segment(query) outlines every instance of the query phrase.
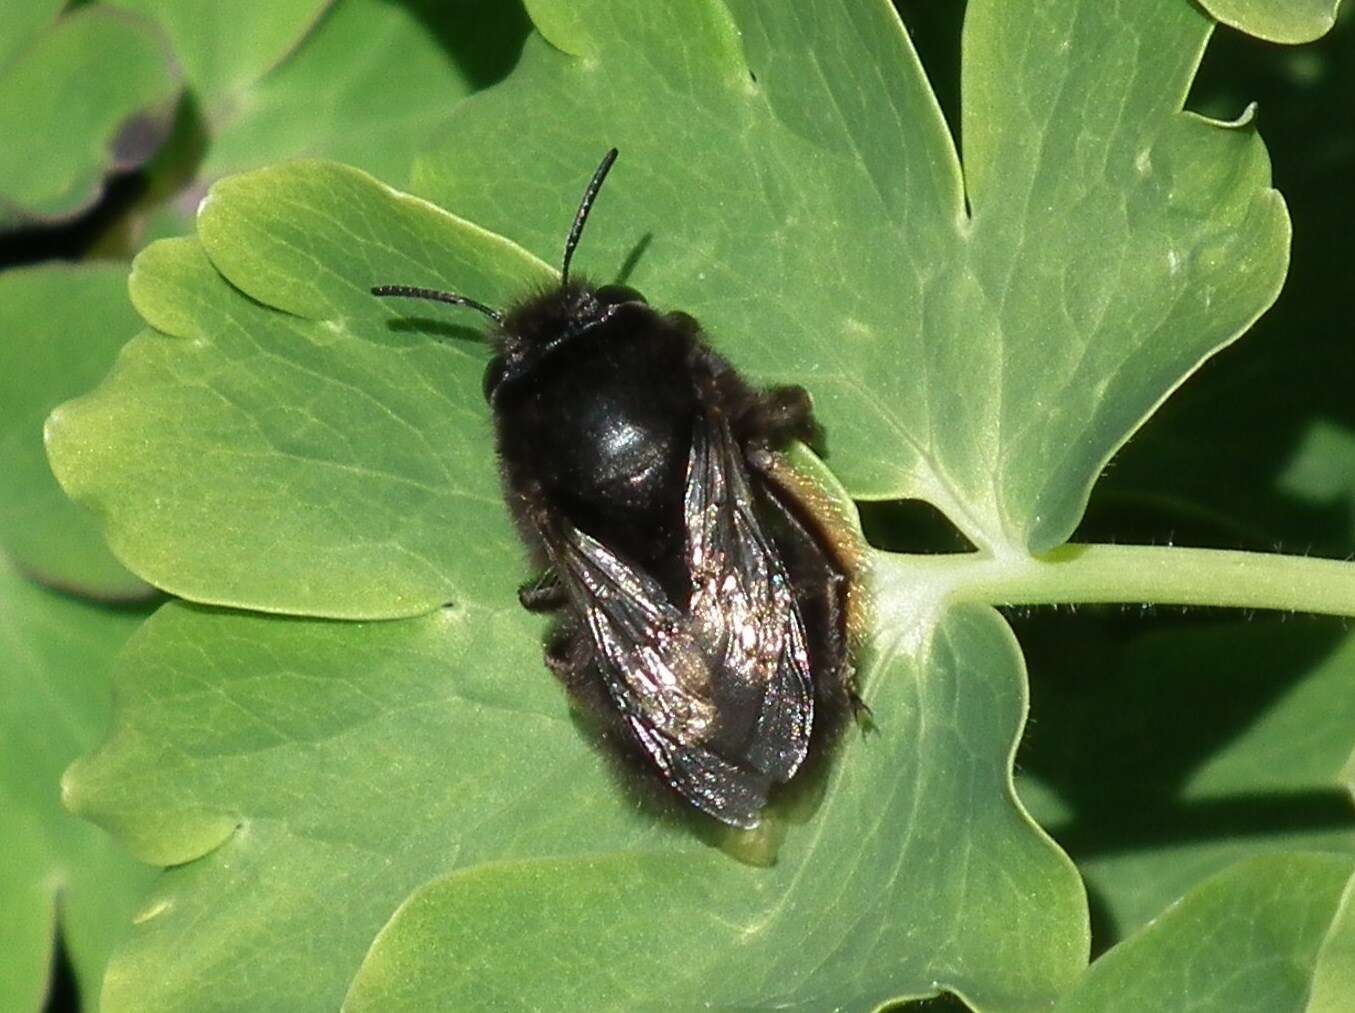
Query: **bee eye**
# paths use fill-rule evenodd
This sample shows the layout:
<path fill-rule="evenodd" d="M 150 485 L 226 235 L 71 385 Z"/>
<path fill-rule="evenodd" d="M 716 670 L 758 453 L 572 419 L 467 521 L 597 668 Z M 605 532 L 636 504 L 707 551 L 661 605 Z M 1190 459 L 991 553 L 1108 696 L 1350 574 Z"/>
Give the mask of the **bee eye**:
<path fill-rule="evenodd" d="M 648 303 L 643 295 L 628 286 L 620 285 L 605 285 L 596 290 L 595 295 L 599 302 L 609 305 L 617 305 L 629 302 Z"/>
<path fill-rule="evenodd" d="M 506 360 L 501 356 L 496 356 L 487 363 L 483 378 L 483 392 L 486 402 L 490 401 L 495 390 L 503 380 L 506 370 Z"/>

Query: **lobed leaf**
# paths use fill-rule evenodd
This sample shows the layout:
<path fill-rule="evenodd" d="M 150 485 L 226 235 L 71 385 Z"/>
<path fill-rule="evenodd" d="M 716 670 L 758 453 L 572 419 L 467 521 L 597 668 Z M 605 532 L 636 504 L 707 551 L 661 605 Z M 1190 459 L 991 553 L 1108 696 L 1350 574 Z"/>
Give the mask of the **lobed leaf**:
<path fill-rule="evenodd" d="M 395 5 L 381 0 L 338 0 L 290 58 L 250 87 L 242 109 L 213 125 L 213 140 L 197 175 L 206 181 L 294 157 L 325 158 L 348 163 L 389 181 L 404 182 L 417 152 L 442 133 L 457 103 L 508 69 L 527 27 L 521 11 L 512 4 L 483 4 L 480 0 L 432 1 Z"/>
<path fill-rule="evenodd" d="M 1220 111 L 1238 108 L 1248 98 L 1259 96 L 1268 146 L 1289 156 L 1276 161 L 1276 185 L 1284 192 L 1294 223 L 1294 282 L 1289 293 L 1255 327 L 1242 348 L 1218 357 L 1192 379 L 1124 449 L 1098 485 L 1081 538 L 1092 540 L 1156 537 L 1169 528 L 1178 541 L 1340 557 L 1348 554 L 1355 534 L 1355 502 L 1350 498 L 1355 461 L 1355 411 L 1346 392 L 1355 381 L 1355 361 L 1349 349 L 1349 305 L 1342 288 L 1355 198 L 1343 184 L 1350 174 L 1343 130 L 1327 128 L 1326 111 L 1355 88 L 1355 23 L 1347 19 L 1321 46 L 1290 54 L 1223 32 L 1216 40 L 1195 93 L 1200 107 Z M 1306 62 L 1308 72 L 1297 75 L 1295 61 Z"/>
<path fill-rule="evenodd" d="M 1057 1005 L 1059 1013 L 1153 1008 L 1220 1013 L 1274 1013 L 1315 1009 L 1307 1002 L 1319 953 L 1355 867 L 1355 858 L 1326 854 L 1288 854 L 1260 858 L 1235 866 L 1200 886 L 1154 923 L 1097 961 L 1082 982 Z"/>
<path fill-rule="evenodd" d="M 541 668 L 530 621 L 517 609 L 461 608 L 398 623 L 340 624 L 258 617 L 170 604 L 148 623 L 121 658 L 119 723 L 108 745 L 72 769 L 65 788 L 75 810 L 111 828 L 143 858 L 174 865 L 109 974 L 108 1009 L 335 1008 L 375 938 L 348 999 L 355 1008 L 459 1007 L 490 993 L 529 1007 L 553 993 L 556 1008 L 632 1008 L 665 981 L 667 1004 L 839 1001 L 860 1009 L 892 997 L 954 989 L 984 1008 L 1030 1006 L 1049 1000 L 1074 979 L 1086 958 L 1082 889 L 1072 868 L 1014 804 L 1008 766 L 1025 707 L 1019 656 L 1009 633 L 990 609 L 956 611 L 925 647 L 910 634 L 881 648 L 867 681 L 876 732 L 849 736 L 814 792 L 786 800 L 763 835 L 723 842 L 736 853 L 771 848 L 771 868 L 744 866 L 700 843 L 710 825 L 627 794 L 567 716 L 564 695 Z M 617 980 L 612 962 L 590 961 L 561 982 L 550 947 L 563 935 L 596 955 L 626 947 L 626 977 Z M 570 893 L 548 924 L 522 920 L 520 890 L 542 905 Z M 636 931 L 663 941 L 653 950 L 636 944 Z M 455 931 L 473 917 L 475 933 Z"/>
<path fill-rule="evenodd" d="M 1310 42 L 1323 36 L 1335 23 L 1341 0 L 1201 0 L 1201 4 L 1218 21 L 1272 42 L 1287 43 L 1299 43 Z"/>
<path fill-rule="evenodd" d="M 1355 850 L 1355 812 L 1340 774 L 1350 750 L 1355 657 L 1343 623 L 1303 618 L 1177 616 L 1159 609 L 1148 617 L 1087 613 L 1026 621 L 1017 626 L 1035 678 L 1033 708 L 1042 719 L 1021 758 L 1023 770 L 1054 790 L 1061 813 L 1020 788 L 1032 811 L 1070 853 L 1088 881 L 1097 950 L 1133 932 L 1204 879 L 1247 857 L 1287 850 Z M 1240 97 L 1261 96 L 1267 145 L 1290 156 L 1276 159 L 1277 179 L 1293 214 L 1295 276 L 1289 293 L 1237 349 L 1209 364 L 1136 436 L 1098 486 L 1080 540 L 1158 540 L 1168 530 L 1176 543 L 1215 544 L 1339 557 L 1349 552 L 1355 515 L 1349 386 L 1355 376 L 1347 332 L 1348 307 L 1339 283 L 1350 200 L 1340 183 L 1349 172 L 1333 146 L 1343 142 L 1323 126 L 1325 107 L 1349 90 L 1353 34 L 1346 23 L 1322 47 L 1291 55 L 1223 33 L 1193 99 L 1203 109 L 1236 109 Z M 1310 61 L 1309 77 L 1292 74 L 1295 59 Z"/>
<path fill-rule="evenodd" d="M 23 48 L 0 68 L 0 161 L 0 229 L 32 221 L 71 219 L 97 200 L 105 175 L 141 166 L 156 151 L 167 132 L 180 85 L 177 69 L 161 35 L 149 21 L 97 4 L 74 9 L 35 34 L 39 11 L 47 10 L 46 4 L 32 6 L 33 22 L 9 22 L 9 46 Z M 87 90 L 87 81 L 99 81 L 97 89 Z"/>
<path fill-rule="evenodd" d="M 125 270 L 117 265 L 53 265 L 5 271 L 0 277 L 0 401 L 5 407 L 0 423 L 0 545 L 23 570 L 47 584 L 95 597 L 124 598 L 144 594 L 148 588 L 113 558 L 93 519 L 63 495 L 48 466 L 42 439 L 43 420 L 55 405 L 92 387 L 108 369 L 120 347 L 140 326 L 126 294 Z"/>
<path fill-rule="evenodd" d="M 355 618 L 420 614 L 454 599 L 509 600 L 521 576 L 511 562 L 520 551 L 502 505 L 480 385 L 488 351 L 466 331 L 440 341 L 437 322 L 409 322 L 407 306 L 378 300 L 368 290 L 382 281 L 434 285 L 450 269 L 490 300 L 549 276 L 549 270 L 513 246 L 413 198 L 397 194 L 356 170 L 320 163 L 295 163 L 224 181 L 214 188 L 200 215 L 201 239 L 158 242 L 137 258 L 131 282 L 133 302 L 156 329 L 131 342 L 102 388 L 54 413 L 47 429 L 52 466 L 68 494 L 103 516 L 109 542 L 133 570 L 156 585 L 193 600 L 279 612 Z"/>
<path fill-rule="evenodd" d="M 552 31 L 566 31 L 592 55 L 577 59 L 534 39 L 510 81 L 457 113 L 453 140 L 415 166 L 416 189 L 547 256 L 553 254 L 586 169 L 612 143 L 624 152 L 594 219 L 581 263 L 605 279 L 622 272 L 657 303 L 691 310 L 706 323 L 717 345 L 761 379 L 802 382 L 814 393 L 836 472 L 858 498 L 927 498 L 982 547 L 1040 552 L 1067 538 L 1106 459 L 1203 358 L 1240 334 L 1274 299 L 1285 269 L 1288 223 L 1250 119 L 1221 125 L 1182 111 L 1182 103 L 1211 27 L 1208 18 L 1180 0 L 1154 0 L 1125 17 L 1114 5 L 970 3 L 964 39 L 964 175 L 905 33 L 886 4 L 709 2 L 679 7 L 657 20 L 636 0 L 563 5 L 541 0 L 530 9 Z M 500 151 L 490 140 L 511 116 L 534 143 Z"/>
<path fill-rule="evenodd" d="M 226 175 L 296 158 L 336 159 L 393 182 L 406 181 L 415 155 L 445 130 L 453 108 L 462 100 L 506 75 L 514 63 L 530 25 L 518 4 L 487 4 L 479 0 L 335 0 L 279 63 L 219 101 L 186 103 L 162 157 L 151 167 L 152 198 L 131 211 L 131 225 L 141 243 L 191 232 L 197 206 L 211 184 Z M 250 38 L 220 32 L 202 42 L 220 52 L 214 61 L 230 63 Z"/>
<path fill-rule="evenodd" d="M 578 263 L 603 280 L 625 275 L 660 304 L 693 310 L 732 359 L 759 379 L 804 382 L 816 395 L 834 469 L 857 497 L 926 497 L 990 552 L 1036 552 L 1066 539 L 1106 458 L 1201 359 L 1234 337 L 1272 301 L 1286 262 L 1287 220 L 1251 123 L 1215 124 L 1180 108 L 1212 23 L 1189 3 L 971 3 L 965 38 L 965 174 L 907 37 L 886 4 L 815 0 L 802 4 L 531 0 L 537 28 L 512 76 L 454 113 L 444 146 L 417 169 L 414 187 L 493 229 L 490 233 L 342 167 L 306 162 L 221 182 L 200 211 L 199 238 L 155 245 L 137 261 L 132 297 L 153 330 L 134 340 L 105 386 L 53 416 L 50 454 L 64 487 L 103 516 L 111 543 L 136 572 L 192 600 L 339 619 L 425 615 L 385 624 L 336 624 L 168 605 L 126 653 L 119 730 L 67 778 L 71 802 L 169 871 L 107 981 L 108 1006 L 135 1009 L 453 1004 L 497 986 L 496 967 L 515 969 L 514 989 L 562 987 L 546 961 L 564 926 L 579 952 L 660 941 L 689 959 L 697 980 L 666 964 L 652 975 L 685 1001 L 871 1004 L 950 989 L 982 1009 L 1047 1005 L 1072 983 L 1087 955 L 1085 899 L 1068 862 L 1030 822 L 1011 792 L 1011 754 L 1025 712 L 1024 677 L 1012 638 L 991 610 L 913 613 L 891 601 L 867 690 L 882 734 L 845 742 L 813 798 L 787 799 L 767 837 L 722 846 L 769 849 L 771 868 L 746 868 L 703 848 L 699 819 L 658 812 L 614 785 L 540 665 L 534 627 L 512 606 L 518 551 L 499 499 L 478 377 L 486 356 L 461 316 L 372 299 L 373 283 L 448 287 L 500 305 L 549 280 L 577 195 L 602 149 L 615 142 L 625 154 L 600 201 Z M 646 994 L 590 961 L 571 996 L 641 1005 Z M 635 893 L 692 914 L 697 931 L 674 941 L 668 926 L 636 921 Z M 498 925 L 493 956 L 447 930 L 467 917 Z M 560 926 L 521 924 L 521 904 L 559 901 Z M 586 906 L 567 901 L 569 883 L 598 891 Z"/>
<path fill-rule="evenodd" d="M 107 1010 L 335 1009 L 377 931 L 403 899 L 420 884 L 451 869 L 499 859 L 627 848 L 696 847 L 686 829 L 658 820 L 614 785 L 605 760 L 583 745 L 560 690 L 541 667 L 536 622 L 516 608 L 459 607 L 396 623 L 337 623 L 224 612 L 176 603 L 164 606 L 129 644 L 120 661 L 118 722 L 108 743 L 68 772 L 65 797 L 74 810 L 112 829 L 140 857 L 170 866 L 109 973 L 104 998 Z"/>
<path fill-rule="evenodd" d="M 54 970 L 58 931 L 82 993 L 96 997 L 106 961 L 125 934 L 133 908 L 153 877 L 151 870 L 131 860 L 105 832 L 62 810 L 58 786 L 61 771 L 75 756 L 91 748 L 104 733 L 110 707 L 108 677 L 113 657 L 142 617 L 137 613 L 111 611 L 39 588 L 28 582 L 0 555 L 0 853 L 0 893 L 5 911 L 0 923 L 0 1008 L 19 1011 L 40 1009 Z"/>
<path fill-rule="evenodd" d="M 228 110 L 231 100 L 289 54 L 318 21 L 334 0 L 235 0 L 227 6 L 211 0 L 105 0 L 111 4 L 137 12 L 160 24 L 169 39 L 176 57 L 199 101 L 209 108 Z"/>

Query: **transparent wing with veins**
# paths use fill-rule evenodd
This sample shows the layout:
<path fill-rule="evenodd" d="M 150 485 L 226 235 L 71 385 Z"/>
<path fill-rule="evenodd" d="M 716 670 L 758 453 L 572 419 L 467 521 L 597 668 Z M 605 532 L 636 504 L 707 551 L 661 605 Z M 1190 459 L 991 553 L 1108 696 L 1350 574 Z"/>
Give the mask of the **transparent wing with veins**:
<path fill-rule="evenodd" d="M 687 534 L 687 564 L 692 588 L 687 614 L 704 646 L 718 655 L 717 665 L 727 686 L 755 698 L 756 714 L 743 759 L 778 782 L 791 778 L 805 758 L 813 719 L 813 685 L 805 633 L 789 577 L 777 551 L 760 527 L 742 455 L 724 420 L 715 420 L 694 428 L 684 511 Z"/>
<path fill-rule="evenodd" d="M 770 786 L 790 779 L 805 758 L 813 719 L 813 688 L 804 628 L 784 564 L 759 525 L 741 451 L 722 418 L 701 417 L 694 427 L 684 499 L 685 559 L 691 590 L 685 609 L 672 601 L 652 575 L 616 555 L 602 542 L 567 524 L 544 534 L 554 565 L 592 641 L 602 679 L 630 732 L 674 789 L 698 808 L 733 826 L 756 826 Z"/>

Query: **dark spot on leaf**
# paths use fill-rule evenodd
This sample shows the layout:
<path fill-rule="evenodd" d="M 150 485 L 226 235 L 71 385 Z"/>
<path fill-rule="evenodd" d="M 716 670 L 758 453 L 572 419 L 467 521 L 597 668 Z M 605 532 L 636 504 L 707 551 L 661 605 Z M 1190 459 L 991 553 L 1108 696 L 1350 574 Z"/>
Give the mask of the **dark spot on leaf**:
<path fill-rule="evenodd" d="M 146 163 L 160 148 L 167 138 L 172 119 L 167 111 L 153 112 L 142 111 L 125 120 L 114 138 L 110 147 L 114 167 L 120 171 L 135 168 Z"/>

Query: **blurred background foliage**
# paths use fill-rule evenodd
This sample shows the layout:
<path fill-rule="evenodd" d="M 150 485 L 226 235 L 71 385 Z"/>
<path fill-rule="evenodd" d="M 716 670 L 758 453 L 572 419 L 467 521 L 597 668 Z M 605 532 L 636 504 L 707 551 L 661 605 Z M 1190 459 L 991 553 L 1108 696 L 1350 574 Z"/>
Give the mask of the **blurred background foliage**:
<path fill-rule="evenodd" d="M 95 380 L 137 326 L 122 284 L 130 259 L 152 239 L 188 232 L 201 195 L 220 176 L 298 156 L 344 160 L 406 189 L 412 164 L 457 104 L 510 72 L 531 25 L 519 4 L 494 0 L 254 0 L 226 5 L 150 0 L 97 4 L 28 0 L 0 13 L 0 468 L 0 713 L 6 746 L 0 752 L 0 845 L 10 857 L 0 888 L 30 900 L 47 945 L 24 951 L 0 929 L 0 949 L 10 953 L 0 1009 L 28 1009 L 42 1001 L 49 966 L 57 969 L 48 1004 L 64 1008 L 92 995 L 116 925 L 124 923 L 147 873 L 121 857 L 103 833 L 61 813 L 54 778 L 68 761 L 100 741 L 108 704 L 107 669 L 118 646 L 159 599 L 101 551 L 91 520 L 64 504 L 43 463 L 36 419 Z M 1023 799 L 1076 861 L 1089 884 L 1098 952 L 1140 926 L 1193 883 L 1243 856 L 1302 847 L 1352 849 L 1352 818 L 1338 779 L 1349 758 L 1355 642 L 1344 620 L 1106 607 L 1009 613 L 1029 663 L 1033 715 L 1017 760 Z M 1291 50 L 1220 29 L 1188 103 L 1196 111 L 1231 120 L 1253 101 L 1294 226 L 1292 270 L 1280 300 L 1247 337 L 1203 366 L 1115 459 L 1095 491 L 1077 540 L 1194 544 L 1348 557 L 1355 542 L 1355 372 L 1349 319 L 1355 139 L 1347 121 L 1355 89 L 1355 25 L 1348 15 L 1320 42 Z M 961 0 L 896 0 L 952 127 L 958 124 Z M 949 552 L 962 544 L 937 514 L 916 505 L 874 504 L 865 509 L 868 534 L 883 548 Z M 38 737 L 19 734 L 24 727 L 58 730 Z"/>

